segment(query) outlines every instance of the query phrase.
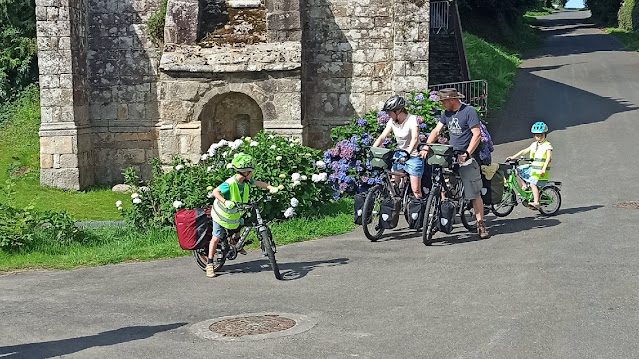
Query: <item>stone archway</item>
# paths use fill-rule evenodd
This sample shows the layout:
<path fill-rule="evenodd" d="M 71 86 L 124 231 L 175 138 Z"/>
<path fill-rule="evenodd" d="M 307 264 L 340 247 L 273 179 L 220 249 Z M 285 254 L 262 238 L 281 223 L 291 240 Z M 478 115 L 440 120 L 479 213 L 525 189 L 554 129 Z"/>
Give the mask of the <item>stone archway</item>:
<path fill-rule="evenodd" d="M 245 94 L 237 92 L 227 92 L 227 93 L 216 95 L 207 103 L 203 107 L 199 117 L 201 125 L 201 153 L 206 152 L 210 145 L 222 139 L 232 140 L 245 136 L 253 136 L 263 129 L 263 114 L 261 109 L 257 102 L 252 98 Z"/>

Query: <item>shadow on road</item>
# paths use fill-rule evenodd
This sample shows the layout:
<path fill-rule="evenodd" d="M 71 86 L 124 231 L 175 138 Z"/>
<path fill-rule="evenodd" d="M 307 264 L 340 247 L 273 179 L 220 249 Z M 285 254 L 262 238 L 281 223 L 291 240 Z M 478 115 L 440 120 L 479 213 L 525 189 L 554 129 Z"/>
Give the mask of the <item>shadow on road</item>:
<path fill-rule="evenodd" d="M 322 260 L 305 262 L 289 263 L 282 263 L 278 261 L 279 268 L 284 280 L 296 280 L 304 277 L 310 272 L 317 268 L 322 268 L 348 264 L 350 258 L 335 258 L 337 259 Z M 251 273 L 256 273 L 266 271 L 271 271 L 270 265 L 267 259 L 256 260 L 224 266 L 218 274 L 223 275 L 228 274 Z"/>
<path fill-rule="evenodd" d="M 597 210 L 597 209 L 605 207 L 604 205 L 593 205 L 589 206 L 578 207 L 570 208 L 562 209 L 561 208 L 557 215 L 569 214 L 573 214 L 585 212 L 593 210 Z"/>
<path fill-rule="evenodd" d="M 175 329 L 188 324 L 186 323 L 175 323 L 155 326 L 135 326 L 120 328 L 115 330 L 107 331 L 94 335 L 52 341 L 33 343 L 12 346 L 0 347 L 0 357 L 13 359 L 18 358 L 48 358 L 66 355 L 78 352 L 93 347 L 108 346 L 148 338 L 158 333 Z"/>

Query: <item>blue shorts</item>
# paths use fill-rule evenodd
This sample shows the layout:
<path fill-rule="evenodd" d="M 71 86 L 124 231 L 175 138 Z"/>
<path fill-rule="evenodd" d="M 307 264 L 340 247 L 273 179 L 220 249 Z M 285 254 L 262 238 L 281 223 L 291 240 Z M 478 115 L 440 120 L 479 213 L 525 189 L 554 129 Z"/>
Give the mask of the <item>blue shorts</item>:
<path fill-rule="evenodd" d="M 392 167 L 393 171 L 403 170 L 411 176 L 420 177 L 423 175 L 424 169 L 424 161 L 421 157 L 417 156 L 411 156 L 409 160 L 402 164 L 400 163 L 394 163 Z"/>
<path fill-rule="evenodd" d="M 547 183 L 547 181 L 540 181 L 531 175 L 531 167 L 528 165 L 525 165 L 517 167 L 517 172 L 521 179 L 528 183 L 532 185 L 534 185 L 540 188 L 545 186 Z"/>
<path fill-rule="evenodd" d="M 222 240 L 226 237 L 228 233 L 227 229 L 223 227 L 214 220 L 212 220 L 212 234 L 213 236 L 218 238 L 218 239 Z"/>

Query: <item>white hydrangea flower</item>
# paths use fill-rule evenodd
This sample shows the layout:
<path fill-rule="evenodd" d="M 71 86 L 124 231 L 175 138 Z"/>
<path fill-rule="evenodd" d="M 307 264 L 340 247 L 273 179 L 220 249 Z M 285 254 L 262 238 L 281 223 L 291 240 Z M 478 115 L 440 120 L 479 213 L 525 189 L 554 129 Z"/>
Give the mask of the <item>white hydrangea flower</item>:
<path fill-rule="evenodd" d="M 295 145 L 295 143 L 290 143 L 289 145 L 290 147 L 294 147 Z"/>
<path fill-rule="evenodd" d="M 277 186 L 278 190 L 283 190 L 284 188 L 284 186 L 280 184 L 281 185 Z"/>
<path fill-rule="evenodd" d="M 323 182 L 326 181 L 327 181 L 327 176 L 328 176 L 326 172 L 323 172 L 318 175 L 319 180 Z"/>
<path fill-rule="evenodd" d="M 277 156 L 276 159 L 278 161 L 282 160 L 282 156 Z"/>
<path fill-rule="evenodd" d="M 255 147 L 258 146 L 259 143 L 255 141 L 251 141 L 250 144 L 251 147 Z"/>
<path fill-rule="evenodd" d="M 322 169 L 326 168 L 326 163 L 323 161 L 321 160 L 317 160 L 319 161 L 316 161 L 315 165 L 318 169 Z"/>
<path fill-rule="evenodd" d="M 292 187 L 295 187 L 302 184 L 301 183 L 300 181 L 295 181 L 292 183 Z"/>
<path fill-rule="evenodd" d="M 274 149 L 273 150 L 277 148 L 278 147 L 274 144 L 270 146 L 270 149 Z"/>
<path fill-rule="evenodd" d="M 228 141 L 224 139 L 220 140 L 218 143 L 218 147 L 221 147 L 229 144 L 229 141 Z"/>
<path fill-rule="evenodd" d="M 273 139 L 275 136 L 271 134 L 269 136 L 268 134 L 268 139 Z"/>
<path fill-rule="evenodd" d="M 139 204 L 143 201 L 139 198 L 137 197 L 135 198 L 131 201 L 135 204 Z"/>
<path fill-rule="evenodd" d="M 294 208 L 292 207 L 290 207 L 286 209 L 284 213 L 285 218 L 289 218 L 293 216 L 295 213 Z"/>
<path fill-rule="evenodd" d="M 298 181 L 300 180 L 301 176 L 299 173 L 296 172 L 291 175 L 291 179 L 293 182 Z"/>
<path fill-rule="evenodd" d="M 208 156 L 208 154 L 202 154 L 200 158 L 201 161 L 203 161 L 207 160 Z"/>
<path fill-rule="evenodd" d="M 123 201 L 119 200 L 115 202 L 115 206 L 118 208 L 121 208 L 122 206 L 122 202 Z"/>
<path fill-rule="evenodd" d="M 183 203 L 181 201 L 177 200 L 173 202 L 173 207 L 177 209 L 182 207 Z"/>
<path fill-rule="evenodd" d="M 210 172 L 214 170 L 214 167 L 213 166 L 209 166 L 208 168 L 207 166 L 207 172 Z"/>
<path fill-rule="evenodd" d="M 244 141 L 249 142 L 253 139 L 249 136 L 248 136 L 244 138 Z"/>
<path fill-rule="evenodd" d="M 134 199 L 140 197 L 140 195 L 136 192 L 135 192 L 131 194 L 131 198 Z"/>
<path fill-rule="evenodd" d="M 319 182 L 318 175 L 319 174 L 312 174 L 311 180 L 313 181 L 311 182 L 317 183 L 315 182 Z"/>
<path fill-rule="evenodd" d="M 151 189 L 147 186 L 142 186 L 138 189 L 142 192 L 147 192 Z"/>
<path fill-rule="evenodd" d="M 293 207 L 297 207 L 299 204 L 299 200 L 295 198 L 291 198 L 290 203 L 292 208 Z"/>
<path fill-rule="evenodd" d="M 224 157 L 229 156 L 227 155 L 231 152 L 228 151 L 226 151 L 222 153 L 223 158 Z"/>
<path fill-rule="evenodd" d="M 178 171 L 184 168 L 185 167 L 181 164 L 175 166 L 175 170 Z"/>
<path fill-rule="evenodd" d="M 305 181 L 309 178 L 305 175 L 301 175 L 300 178 L 301 181 Z"/>

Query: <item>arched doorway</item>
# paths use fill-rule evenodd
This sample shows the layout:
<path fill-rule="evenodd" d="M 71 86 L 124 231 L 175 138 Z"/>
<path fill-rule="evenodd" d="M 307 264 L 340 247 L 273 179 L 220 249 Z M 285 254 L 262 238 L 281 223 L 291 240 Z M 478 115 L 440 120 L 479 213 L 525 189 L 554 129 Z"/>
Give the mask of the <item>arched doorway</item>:
<path fill-rule="evenodd" d="M 262 111 L 257 102 L 247 95 L 239 92 L 228 92 L 214 97 L 205 105 L 199 117 L 201 124 L 202 152 L 206 152 L 210 145 L 222 139 L 232 140 L 245 136 L 253 136 L 263 129 L 263 116 Z"/>

